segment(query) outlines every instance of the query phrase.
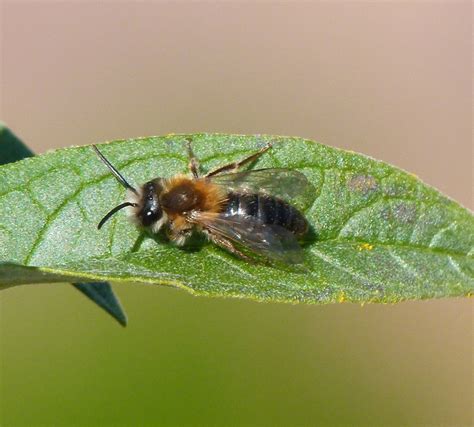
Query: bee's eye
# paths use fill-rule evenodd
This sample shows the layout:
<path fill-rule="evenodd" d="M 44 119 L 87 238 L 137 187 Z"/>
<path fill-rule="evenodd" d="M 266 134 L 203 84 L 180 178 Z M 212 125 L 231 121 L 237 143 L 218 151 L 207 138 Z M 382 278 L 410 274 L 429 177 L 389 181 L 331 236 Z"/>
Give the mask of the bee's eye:
<path fill-rule="evenodd" d="M 139 214 L 140 221 L 143 226 L 147 227 L 151 226 L 162 218 L 163 212 L 160 205 L 158 193 L 155 181 L 151 181 L 144 185 L 144 193 L 142 201 L 143 205 Z"/>
<path fill-rule="evenodd" d="M 158 200 L 150 199 L 152 200 L 147 199 L 147 201 L 141 213 L 141 219 L 142 225 L 146 227 L 151 226 L 155 222 L 159 220 L 162 216 L 162 210 L 157 201 Z"/>

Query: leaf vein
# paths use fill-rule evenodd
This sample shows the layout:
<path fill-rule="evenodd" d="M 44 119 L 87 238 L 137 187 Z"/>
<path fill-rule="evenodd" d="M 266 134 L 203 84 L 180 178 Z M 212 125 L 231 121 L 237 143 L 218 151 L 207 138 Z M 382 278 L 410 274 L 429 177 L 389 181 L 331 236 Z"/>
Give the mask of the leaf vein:
<path fill-rule="evenodd" d="M 451 266 L 456 272 L 459 276 L 461 276 L 465 281 L 466 279 L 470 282 L 474 281 L 473 280 L 473 278 L 469 276 L 465 273 L 462 270 L 459 264 L 450 256 L 448 256 L 448 260 Z"/>
<path fill-rule="evenodd" d="M 393 251 L 389 250 L 389 254 L 399 265 L 416 279 L 419 280 L 421 279 L 415 268 L 407 263 L 400 255 L 394 253 Z"/>
<path fill-rule="evenodd" d="M 348 274 L 354 278 L 358 281 L 363 285 L 368 287 L 372 286 L 377 286 L 370 281 L 367 277 L 358 273 L 351 269 L 340 264 L 339 262 L 320 251 L 315 248 L 312 248 L 311 251 L 314 254 L 319 258 L 328 264 L 335 268 Z"/>
<path fill-rule="evenodd" d="M 431 248 L 435 246 L 441 238 L 444 233 L 456 227 L 456 221 L 452 221 L 449 225 L 443 228 L 433 235 L 428 245 Z"/>

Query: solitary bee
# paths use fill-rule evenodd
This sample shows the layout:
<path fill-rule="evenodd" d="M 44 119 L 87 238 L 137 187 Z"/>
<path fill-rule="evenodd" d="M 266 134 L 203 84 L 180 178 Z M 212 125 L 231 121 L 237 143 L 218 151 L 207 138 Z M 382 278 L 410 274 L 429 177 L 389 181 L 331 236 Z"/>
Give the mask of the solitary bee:
<path fill-rule="evenodd" d="M 203 176 L 199 175 L 199 163 L 193 153 L 190 140 L 187 147 L 191 177 L 181 174 L 168 178 L 154 178 L 138 188 L 132 187 L 110 162 L 104 156 L 94 144 L 93 149 L 121 185 L 127 189 L 126 201 L 115 207 L 105 215 L 98 225 L 99 230 L 111 216 L 123 208 L 130 208 L 130 216 L 136 224 L 154 234 L 164 228 L 169 239 L 177 245 L 183 245 L 195 230 L 205 234 L 209 240 L 240 258 L 250 261 L 252 254 L 272 260 L 290 264 L 300 264 L 303 259 L 301 247 L 298 242 L 308 231 L 308 223 L 302 213 L 285 200 L 298 196 L 314 194 L 314 189 L 302 173 L 287 169 L 274 168 L 250 170 L 238 172 L 240 168 L 253 162 L 272 147 L 271 142 L 251 155 L 239 161 L 221 166 Z"/>

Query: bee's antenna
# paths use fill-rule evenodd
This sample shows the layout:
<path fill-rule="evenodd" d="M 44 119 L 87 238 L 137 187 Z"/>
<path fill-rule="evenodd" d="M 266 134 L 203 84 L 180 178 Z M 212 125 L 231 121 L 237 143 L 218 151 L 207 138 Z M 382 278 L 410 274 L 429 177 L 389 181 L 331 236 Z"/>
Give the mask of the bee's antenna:
<path fill-rule="evenodd" d="M 121 204 L 112 209 L 112 210 L 105 215 L 99 223 L 97 227 L 100 230 L 107 220 L 117 212 L 122 209 L 126 207 L 131 206 L 135 207 L 138 205 L 135 203 L 129 202 L 125 202 Z"/>
<path fill-rule="evenodd" d="M 132 187 L 118 171 L 105 157 L 99 150 L 95 145 L 91 145 L 98 156 L 102 161 L 109 169 L 115 177 L 119 183 L 125 187 L 127 189 L 131 190 L 134 194 L 138 194 L 136 189 Z"/>

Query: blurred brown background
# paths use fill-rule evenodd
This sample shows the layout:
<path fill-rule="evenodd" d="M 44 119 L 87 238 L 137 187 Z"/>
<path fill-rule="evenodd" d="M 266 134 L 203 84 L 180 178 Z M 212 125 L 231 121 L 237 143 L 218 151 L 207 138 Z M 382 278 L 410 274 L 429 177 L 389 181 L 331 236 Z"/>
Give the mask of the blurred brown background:
<path fill-rule="evenodd" d="M 1 118 L 37 153 L 53 148 L 129 137 L 187 132 L 266 133 L 307 137 L 331 145 L 364 153 L 410 171 L 472 209 L 471 80 L 472 7 L 470 2 L 184 2 L 1 2 Z M 470 425 L 472 421 L 472 301 L 460 299 L 404 303 L 392 306 L 370 305 L 295 306 L 197 298 L 166 287 L 116 286 L 132 322 L 124 331 L 70 286 L 42 286 L 9 289 L 0 295 L 1 320 L 0 331 L 1 358 L 0 423 L 7 426 L 64 425 L 167 425 L 285 425 Z"/>

